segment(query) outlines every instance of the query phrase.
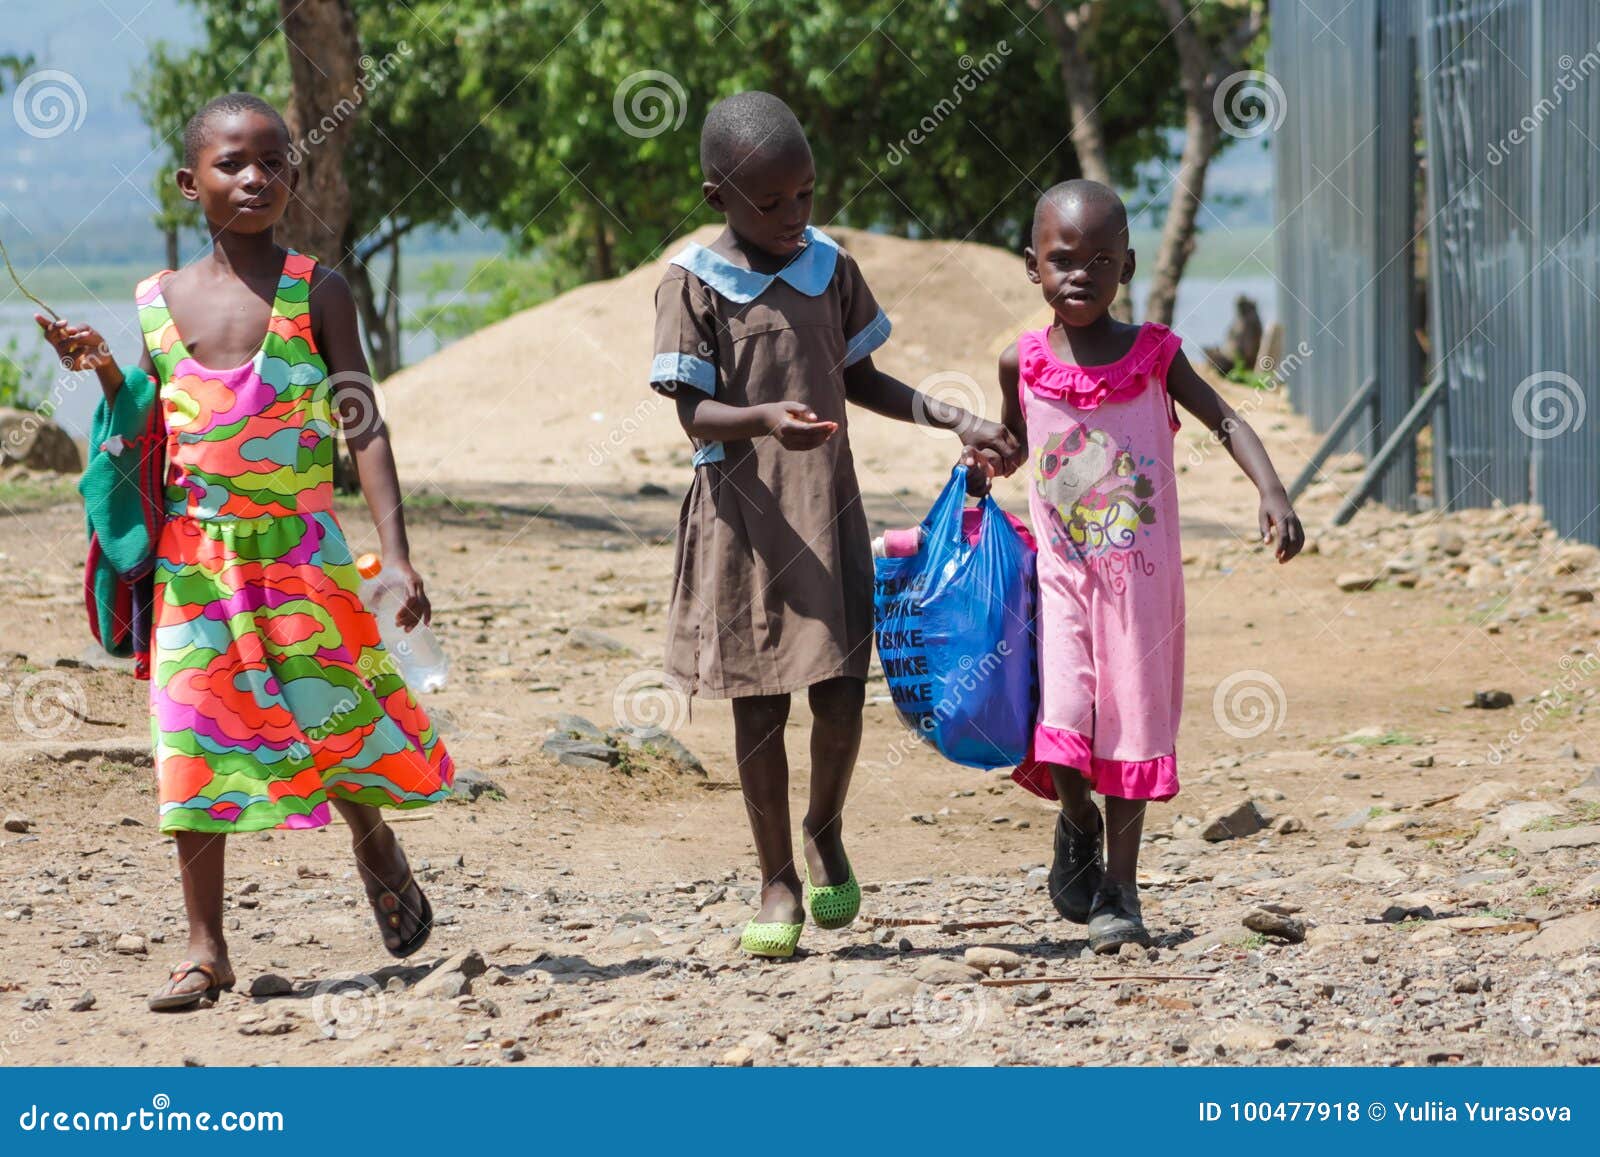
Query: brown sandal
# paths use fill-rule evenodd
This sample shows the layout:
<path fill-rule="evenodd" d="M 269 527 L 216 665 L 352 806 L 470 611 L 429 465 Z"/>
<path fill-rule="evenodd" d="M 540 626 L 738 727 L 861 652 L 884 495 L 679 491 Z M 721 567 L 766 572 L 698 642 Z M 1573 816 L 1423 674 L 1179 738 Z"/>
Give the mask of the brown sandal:
<path fill-rule="evenodd" d="M 183 961 L 171 973 L 162 989 L 148 999 L 148 1008 L 153 1011 L 170 1011 L 192 1007 L 204 1000 L 215 1002 L 223 991 L 232 990 L 237 980 L 231 974 L 224 980 L 214 964 Z M 207 988 L 181 992 L 171 991 L 177 984 L 195 974 L 203 975 L 211 982 Z"/>
<path fill-rule="evenodd" d="M 426 895 L 416 882 L 413 874 L 408 870 L 407 879 L 397 890 L 379 882 L 378 889 L 367 889 L 367 894 L 384 938 L 384 946 L 392 956 L 402 959 L 414 954 L 424 946 L 431 935 L 433 924 L 433 911 Z M 418 920 L 418 926 L 411 936 L 395 946 L 389 946 L 388 938 L 391 933 L 397 935 L 402 922 L 401 908 L 406 904 L 403 897 L 414 891 L 420 903 L 415 910 Z"/>

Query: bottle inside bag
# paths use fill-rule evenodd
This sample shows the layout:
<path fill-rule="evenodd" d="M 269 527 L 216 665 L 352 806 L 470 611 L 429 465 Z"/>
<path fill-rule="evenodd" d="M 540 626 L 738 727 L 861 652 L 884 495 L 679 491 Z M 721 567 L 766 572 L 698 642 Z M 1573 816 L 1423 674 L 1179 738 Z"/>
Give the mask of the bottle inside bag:
<path fill-rule="evenodd" d="M 397 665 L 402 677 L 413 692 L 431 692 L 445 686 L 448 668 L 448 661 L 436 637 L 426 624 L 419 622 L 409 632 L 397 623 L 396 616 L 404 604 L 404 591 L 384 576 L 381 560 L 376 554 L 366 553 L 355 561 L 363 580 L 359 595 L 367 608 L 376 618 L 384 646 Z"/>

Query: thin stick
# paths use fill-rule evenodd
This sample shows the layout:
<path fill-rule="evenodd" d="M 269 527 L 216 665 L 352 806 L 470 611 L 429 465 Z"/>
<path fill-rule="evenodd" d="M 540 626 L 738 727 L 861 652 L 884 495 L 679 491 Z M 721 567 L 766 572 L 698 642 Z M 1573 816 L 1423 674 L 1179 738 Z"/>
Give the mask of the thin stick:
<path fill-rule="evenodd" d="M 1086 980 L 1098 982 L 1155 981 L 1211 981 L 1216 977 L 1208 975 L 1144 975 L 1130 974 L 1109 976 L 1058 976 L 1006 977 L 979 980 L 980 986 L 1000 988 L 1034 985 L 1076 984 Z"/>
<path fill-rule="evenodd" d="M 12 281 L 23 295 L 50 315 L 52 319 L 58 322 L 62 320 L 57 313 L 25 287 L 13 266 L 4 245 L 3 240 L 0 240 L 0 258 L 4 258 L 4 263 Z"/>

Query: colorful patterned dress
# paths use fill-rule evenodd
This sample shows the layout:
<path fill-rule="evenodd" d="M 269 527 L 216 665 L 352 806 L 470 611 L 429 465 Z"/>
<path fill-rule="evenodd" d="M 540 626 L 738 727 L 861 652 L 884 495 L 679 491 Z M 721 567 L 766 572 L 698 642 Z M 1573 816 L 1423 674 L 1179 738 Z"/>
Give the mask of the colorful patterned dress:
<path fill-rule="evenodd" d="M 1162 324 L 1146 323 L 1123 358 L 1104 366 L 1077 366 L 1062 361 L 1050 348 L 1049 329 L 1025 333 L 1018 340 L 1019 396 L 1026 422 L 1031 464 L 1030 508 L 1038 545 L 1040 710 L 1031 757 L 1013 776 L 1030 791 L 1053 800 L 1056 793 L 1046 763 L 1077 769 L 1100 794 L 1135 800 L 1170 800 L 1179 790 L 1174 747 L 1182 709 L 1185 611 L 1173 442 L 1179 419 L 1164 383 L 1182 341 Z"/>
<path fill-rule="evenodd" d="M 359 600 L 357 570 L 333 509 L 334 410 L 327 368 L 316 347 L 308 298 L 315 260 L 290 251 L 286 257 L 263 345 L 249 362 L 229 370 L 210 370 L 191 357 L 162 297 L 163 272 L 144 280 L 136 290 L 141 327 L 160 382 L 167 431 L 167 517 L 157 550 L 152 641 L 152 714 L 162 830 L 230 833 L 272 828 L 315 828 L 330 822 L 330 798 L 405 809 L 446 797 L 454 773 L 451 758 L 381 644 L 377 623 Z"/>

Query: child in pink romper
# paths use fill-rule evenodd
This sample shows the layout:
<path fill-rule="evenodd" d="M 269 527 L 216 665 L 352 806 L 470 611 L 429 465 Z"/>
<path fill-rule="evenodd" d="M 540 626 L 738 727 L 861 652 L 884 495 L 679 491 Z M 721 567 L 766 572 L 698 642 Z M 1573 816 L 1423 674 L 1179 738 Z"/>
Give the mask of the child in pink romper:
<path fill-rule="evenodd" d="M 1038 542 L 1040 709 L 1030 758 L 1014 775 L 1022 787 L 1061 803 L 1050 882 L 1051 899 L 1064 919 L 1089 925 L 1089 946 L 1102 953 L 1145 940 L 1135 878 L 1145 803 L 1178 794 L 1175 742 L 1183 699 L 1184 601 L 1173 451 L 1178 402 L 1213 431 L 1261 492 L 1260 533 L 1277 539 L 1276 557 L 1285 562 L 1303 546 L 1303 531 L 1258 437 L 1188 364 L 1177 335 L 1161 324 L 1128 325 L 1109 316 L 1110 303 L 1135 272 L 1124 207 L 1113 191 L 1092 181 L 1071 181 L 1047 191 L 1038 203 L 1026 266 L 1057 315 L 1051 327 L 1021 335 L 999 361 L 1006 425 L 1028 446 L 1031 513 Z M 1106 797 L 1104 821 L 1090 792 Z"/>

